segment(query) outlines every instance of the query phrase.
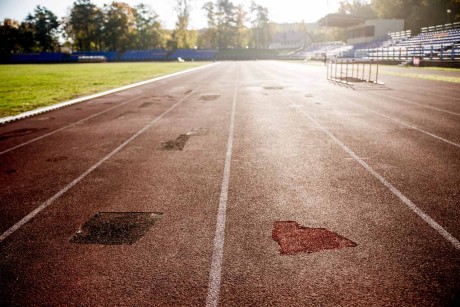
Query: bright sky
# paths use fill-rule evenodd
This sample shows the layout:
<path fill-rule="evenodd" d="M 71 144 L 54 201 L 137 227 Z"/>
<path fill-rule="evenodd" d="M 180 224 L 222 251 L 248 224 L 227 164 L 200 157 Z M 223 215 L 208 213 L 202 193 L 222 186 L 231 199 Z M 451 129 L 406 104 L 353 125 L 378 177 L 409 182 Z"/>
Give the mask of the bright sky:
<path fill-rule="evenodd" d="M 339 0 L 256 0 L 256 3 L 268 7 L 271 20 L 279 23 L 290 22 L 298 22 L 303 20 L 306 22 L 315 22 L 328 13 L 336 12 Z M 39 5 L 44 6 L 60 17 L 67 15 L 70 8 L 75 0 L 0 0 L 0 20 L 7 18 L 12 18 L 21 21 Z M 118 0 L 133 6 L 140 3 L 148 4 L 157 12 L 164 27 L 172 29 L 175 23 L 175 14 L 173 10 L 175 0 Z M 206 27 L 206 18 L 204 10 L 201 9 L 204 3 L 210 0 L 189 0 L 192 4 L 191 21 L 192 28 L 201 28 Z M 242 4 L 248 11 L 250 4 L 250 0 L 231 0 L 235 5 Z M 91 1 L 100 7 L 105 3 L 110 3 L 110 0 L 93 0 Z"/>

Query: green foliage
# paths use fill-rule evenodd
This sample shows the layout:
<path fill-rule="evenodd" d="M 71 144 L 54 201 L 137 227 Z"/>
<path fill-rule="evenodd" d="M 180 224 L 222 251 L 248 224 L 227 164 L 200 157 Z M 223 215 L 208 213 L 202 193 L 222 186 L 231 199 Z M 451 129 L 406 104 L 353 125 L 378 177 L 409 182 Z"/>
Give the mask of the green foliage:
<path fill-rule="evenodd" d="M 252 21 L 252 30 L 248 29 L 246 24 L 249 20 L 249 12 L 241 5 L 235 5 L 229 0 L 217 0 L 214 2 L 208 2 L 202 7 L 206 12 L 208 23 L 208 28 L 200 39 L 200 46 L 206 46 L 209 48 L 218 48 L 222 50 L 237 48 L 245 48 L 246 46 L 267 48 L 269 44 L 273 30 L 270 24 L 268 14 L 268 9 L 252 2 L 250 10 Z"/>
<path fill-rule="evenodd" d="M 104 19 L 102 11 L 98 8 L 89 0 L 77 0 L 74 4 L 71 10 L 70 17 L 66 25 L 66 31 L 68 36 L 72 38 L 78 50 L 83 51 L 102 50 L 102 31 Z"/>
<path fill-rule="evenodd" d="M 104 22 L 103 41 L 106 48 L 112 51 L 125 51 L 130 42 L 130 33 L 132 32 L 134 25 L 134 18 L 133 9 L 129 5 L 119 2 L 112 2 L 110 5 L 104 5 L 103 10 L 105 18 Z"/>
<path fill-rule="evenodd" d="M 9 19 L 5 19 L 3 23 L 0 27 L 0 56 L 4 57 L 9 55 L 14 52 L 25 52 L 54 51 L 58 49 L 58 43 L 57 39 L 59 23 L 57 17 L 50 11 L 44 7 L 38 5 L 35 9 L 33 14 L 28 14 L 27 18 L 22 23 Z"/>
<path fill-rule="evenodd" d="M 368 1 L 364 0 L 342 0 L 339 4 L 339 8 L 338 12 L 341 13 L 350 14 L 364 17 L 369 19 L 373 19 L 377 17 L 377 15 L 372 6 Z"/>
<path fill-rule="evenodd" d="M 50 51 L 54 51 L 58 43 L 57 40 L 57 30 L 59 26 L 59 23 L 56 15 L 44 7 L 38 5 L 35 9 L 33 14 L 29 14 L 26 18 L 25 23 L 28 24 L 30 29 L 33 29 L 33 39 L 36 45 L 36 49 L 43 52 Z"/>
<path fill-rule="evenodd" d="M 21 48 L 20 39 L 20 32 L 18 23 L 10 19 L 5 19 L 3 25 L 0 26 L 0 56 L 4 57 L 10 54 L 12 50 L 18 50 Z"/>
<path fill-rule="evenodd" d="M 150 6 L 144 4 L 140 4 L 135 6 L 133 11 L 135 20 L 134 23 L 134 30 L 132 34 L 131 45 L 132 49 L 145 50 L 165 47 L 164 35 L 163 35 L 160 22 L 158 20 L 158 16 L 155 12 Z"/>
<path fill-rule="evenodd" d="M 456 0 L 372 0 L 372 7 L 376 13 L 380 18 L 396 18 L 405 19 L 406 23 L 406 28 L 411 30 L 415 33 L 418 33 L 422 27 L 430 26 L 452 22 L 460 21 L 460 1 Z M 448 8 L 452 13 L 447 13 Z"/>
<path fill-rule="evenodd" d="M 169 45 L 171 49 L 186 49 L 193 48 L 196 44 L 197 40 L 196 34 L 189 30 L 190 16 L 190 5 L 188 0 L 176 0 L 176 10 L 178 21 L 177 19 L 175 31 L 173 31 L 171 40 L 169 41 Z"/>
<path fill-rule="evenodd" d="M 272 28 L 270 24 L 268 8 L 262 6 L 255 3 L 256 2 L 251 2 L 251 7 L 250 9 L 253 16 L 252 22 L 253 28 L 253 46 L 256 48 L 268 48 L 271 40 L 272 34 Z"/>

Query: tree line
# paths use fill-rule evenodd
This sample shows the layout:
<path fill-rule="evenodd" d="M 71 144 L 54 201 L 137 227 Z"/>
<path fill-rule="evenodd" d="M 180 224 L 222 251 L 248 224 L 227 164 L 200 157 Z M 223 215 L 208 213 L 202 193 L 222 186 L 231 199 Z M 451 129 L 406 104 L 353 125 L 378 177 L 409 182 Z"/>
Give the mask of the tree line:
<path fill-rule="evenodd" d="M 125 3 L 116 1 L 99 7 L 88 0 L 75 0 L 68 15 L 60 19 L 51 11 L 43 6 L 38 6 L 21 22 L 9 19 L 0 24 L 0 56 L 25 52 L 47 52 L 60 51 L 62 42 L 73 50 L 80 51 L 109 51 L 144 50 L 160 48 L 173 50 L 183 48 L 216 48 L 220 49 L 239 48 L 267 48 L 276 29 L 274 24 L 270 22 L 268 9 L 252 1 L 248 8 L 241 5 L 236 5 L 230 0 L 212 0 L 204 4 L 202 8 L 207 17 L 207 29 L 200 31 L 190 29 L 190 0 L 174 0 L 177 21 L 173 30 L 163 29 L 158 16 L 150 5 L 140 4 L 132 7 Z M 341 0 L 338 13 L 359 15 L 370 19 L 377 18 L 399 18 L 406 20 L 406 28 L 417 34 L 421 27 L 452 22 L 460 20 L 460 0 Z M 325 33 L 321 35 L 328 39 L 346 39 L 340 31 L 332 31 L 333 35 Z"/>
<path fill-rule="evenodd" d="M 208 29 L 200 31 L 190 29 L 190 0 L 174 0 L 177 21 L 173 30 L 163 29 L 158 16 L 151 6 L 144 4 L 133 6 L 117 1 L 99 7 L 89 0 L 76 0 L 73 4 L 68 15 L 60 19 L 51 11 L 45 7 L 39 5 L 21 22 L 6 18 L 0 26 L 0 54 L 5 55 L 13 53 L 42 52 L 52 52 L 59 51 L 63 41 L 65 46 L 77 51 L 117 51 L 134 50 L 196 48 L 217 48 L 221 49 L 250 47 L 259 48 L 267 48 L 270 40 L 271 31 L 268 14 L 268 9 L 253 2 L 248 12 L 242 5 L 235 6 L 230 0 L 218 0 L 207 2 L 202 9 L 207 14 L 208 22 Z"/>
<path fill-rule="evenodd" d="M 410 30 L 414 33 L 418 33 L 422 27 L 437 25 L 460 21 L 460 0 L 370 0 L 342 0 L 339 6 L 339 13 L 353 14 L 365 17 L 369 19 L 381 18 L 386 19 L 404 19 L 406 29 Z"/>

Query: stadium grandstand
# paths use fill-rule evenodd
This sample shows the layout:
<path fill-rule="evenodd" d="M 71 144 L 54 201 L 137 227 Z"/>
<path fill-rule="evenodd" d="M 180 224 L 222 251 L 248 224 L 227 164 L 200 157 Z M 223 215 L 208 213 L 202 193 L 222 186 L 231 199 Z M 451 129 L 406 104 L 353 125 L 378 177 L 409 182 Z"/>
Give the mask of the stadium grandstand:
<path fill-rule="evenodd" d="M 356 50 L 356 57 L 366 58 L 380 60 L 409 60 L 415 57 L 419 58 L 424 61 L 456 61 L 460 60 L 460 22 L 422 28 L 420 34 L 411 37 L 409 33 L 390 33 L 390 38 L 381 46 L 374 48 L 363 48 Z"/>
<path fill-rule="evenodd" d="M 333 57 L 342 58 L 370 59 L 385 62 L 403 62 L 407 64 L 417 58 L 416 62 L 430 63 L 434 65 L 438 63 L 448 64 L 460 62 L 460 22 L 439 25 L 421 28 L 420 34 L 413 36 L 410 30 L 404 31 L 404 20 L 364 20 L 354 16 L 335 14 L 327 15 L 327 26 L 345 28 L 348 37 L 347 41 L 335 41 L 312 44 L 306 48 L 297 51 L 290 56 L 291 59 L 311 59 L 322 60 Z"/>

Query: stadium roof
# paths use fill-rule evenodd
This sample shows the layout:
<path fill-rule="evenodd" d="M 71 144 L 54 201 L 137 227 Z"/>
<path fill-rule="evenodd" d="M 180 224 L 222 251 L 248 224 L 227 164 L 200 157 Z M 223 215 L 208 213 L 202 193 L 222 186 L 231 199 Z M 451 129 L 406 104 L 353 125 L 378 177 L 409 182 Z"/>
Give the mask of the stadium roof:
<path fill-rule="evenodd" d="M 366 19 L 366 18 L 360 16 L 345 14 L 328 14 L 319 21 L 320 25 L 324 26 L 337 27 L 344 28 L 356 25 L 363 23 Z"/>

